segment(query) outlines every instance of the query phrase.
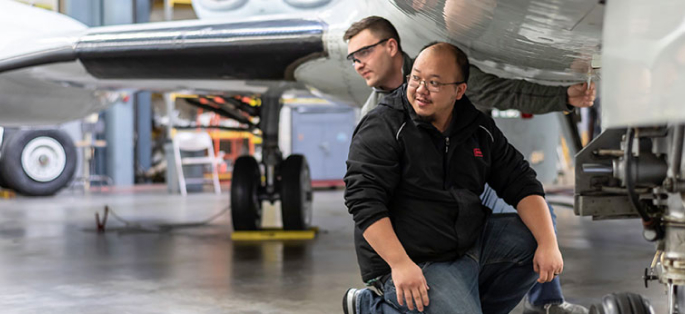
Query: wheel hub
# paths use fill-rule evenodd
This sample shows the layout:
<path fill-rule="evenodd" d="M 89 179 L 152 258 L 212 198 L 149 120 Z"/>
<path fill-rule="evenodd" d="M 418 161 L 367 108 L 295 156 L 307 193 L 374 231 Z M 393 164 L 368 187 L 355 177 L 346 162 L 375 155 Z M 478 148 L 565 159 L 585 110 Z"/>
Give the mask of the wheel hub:
<path fill-rule="evenodd" d="M 22 167 L 25 173 L 32 179 L 38 182 L 48 182 L 53 180 L 60 176 L 66 167 L 66 154 L 61 144 L 54 138 L 44 136 L 35 138 L 28 143 L 23 149 L 21 159 Z"/>
<path fill-rule="evenodd" d="M 49 161 L 49 157 L 46 155 L 41 155 L 38 160 L 41 166 L 45 166 L 48 165 Z"/>

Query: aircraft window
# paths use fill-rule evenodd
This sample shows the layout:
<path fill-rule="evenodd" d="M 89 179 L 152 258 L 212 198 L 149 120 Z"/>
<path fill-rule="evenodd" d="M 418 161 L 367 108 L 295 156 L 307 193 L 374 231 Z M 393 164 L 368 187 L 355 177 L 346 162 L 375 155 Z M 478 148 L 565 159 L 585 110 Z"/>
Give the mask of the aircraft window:
<path fill-rule="evenodd" d="M 235 10 L 241 7 L 246 4 L 249 0 L 200 0 L 199 2 L 202 7 L 212 10 L 217 11 L 224 11 Z"/>
<path fill-rule="evenodd" d="M 315 8 L 323 6 L 331 2 L 331 0 L 284 0 L 286 3 L 294 7 L 301 8 Z"/>

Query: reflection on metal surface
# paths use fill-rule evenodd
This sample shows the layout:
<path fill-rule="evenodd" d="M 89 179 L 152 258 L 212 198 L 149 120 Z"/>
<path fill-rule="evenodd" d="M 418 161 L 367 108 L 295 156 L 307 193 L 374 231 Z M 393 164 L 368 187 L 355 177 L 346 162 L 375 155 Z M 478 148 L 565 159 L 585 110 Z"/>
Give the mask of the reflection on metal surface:
<path fill-rule="evenodd" d="M 537 0 L 498 1 L 494 0 L 475 1 L 465 0 L 389 0 L 406 14 L 416 17 L 417 27 L 425 27 L 422 21 L 429 20 L 436 25 L 433 31 L 444 38 L 467 50 L 470 58 L 477 60 L 476 64 L 487 69 L 497 69 L 513 72 L 521 77 L 537 78 L 548 81 L 561 81 L 581 78 L 586 75 L 593 55 L 599 53 L 602 23 L 603 6 L 594 1 L 556 2 Z"/>

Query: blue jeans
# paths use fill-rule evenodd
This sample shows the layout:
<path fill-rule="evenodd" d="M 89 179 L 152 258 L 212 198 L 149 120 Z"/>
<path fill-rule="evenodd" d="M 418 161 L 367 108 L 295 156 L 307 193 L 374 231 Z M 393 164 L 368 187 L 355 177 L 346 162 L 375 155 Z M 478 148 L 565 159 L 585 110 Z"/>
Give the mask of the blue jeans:
<path fill-rule="evenodd" d="M 559 277 L 555 277 L 551 282 L 541 284 L 537 282 L 527 295 L 530 303 L 536 306 L 542 306 L 546 304 L 559 304 L 564 302 L 563 294 L 561 288 Z M 498 197 L 495 191 L 486 184 L 483 194 L 480 195 L 483 205 L 484 205 L 493 210 L 493 214 L 510 213 L 516 213 L 516 209 L 508 204 Z M 548 204 L 554 227 L 556 232 L 556 216 L 552 206 Z"/>
<path fill-rule="evenodd" d="M 481 235 L 474 246 L 461 257 L 449 262 L 427 262 L 419 264 L 430 288 L 428 292 L 431 305 L 424 307 L 424 313 L 463 313 L 467 314 L 484 313 L 508 313 L 517 305 L 537 279 L 532 262 L 537 245 L 533 236 L 516 214 L 490 216 Z M 367 314 L 394 313 L 419 313 L 416 309 L 410 312 L 406 306 L 400 306 L 397 301 L 396 289 L 391 276 L 383 282 L 384 296 L 379 296 L 367 289 L 362 290 L 357 300 L 357 313 Z"/>

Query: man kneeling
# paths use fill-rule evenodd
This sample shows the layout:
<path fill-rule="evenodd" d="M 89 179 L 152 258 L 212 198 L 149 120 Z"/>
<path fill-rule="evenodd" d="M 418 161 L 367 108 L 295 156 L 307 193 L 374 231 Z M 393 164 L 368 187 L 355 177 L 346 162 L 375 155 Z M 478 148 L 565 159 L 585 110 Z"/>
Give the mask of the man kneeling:
<path fill-rule="evenodd" d="M 467 88 L 469 65 L 466 55 L 457 47 L 447 43 L 433 43 L 425 47 L 418 56 L 405 84 L 384 98 L 377 107 L 365 116 L 355 130 L 347 163 L 345 201 L 355 221 L 355 244 L 363 281 L 377 291 L 349 289 L 342 301 L 346 313 L 403 313 L 416 310 L 429 313 L 510 313 L 535 282 L 548 282 L 563 270 L 563 263 L 541 185 L 522 155 L 509 144 L 492 119 L 478 111 L 463 94 Z M 519 214 L 489 216 L 489 209 L 482 206 L 479 196 L 487 182 L 506 202 L 515 206 Z"/>

